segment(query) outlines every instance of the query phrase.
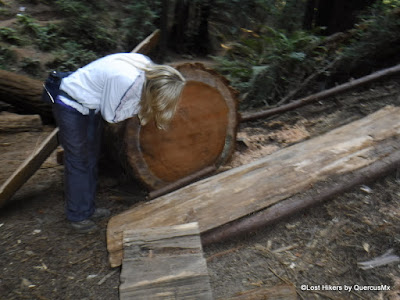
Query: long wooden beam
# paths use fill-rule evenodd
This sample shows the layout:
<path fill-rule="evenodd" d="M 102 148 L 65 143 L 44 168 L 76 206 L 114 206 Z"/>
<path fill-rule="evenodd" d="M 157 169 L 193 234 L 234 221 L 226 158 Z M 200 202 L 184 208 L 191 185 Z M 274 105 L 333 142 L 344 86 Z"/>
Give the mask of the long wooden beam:
<path fill-rule="evenodd" d="M 336 176 L 343 176 L 366 167 L 387 157 L 400 149 L 400 107 L 387 107 L 364 118 L 317 137 L 281 150 L 254 162 L 205 179 L 153 200 L 139 205 L 110 219 L 107 230 L 107 244 L 111 266 L 116 266 L 120 265 L 123 253 L 122 246 L 122 234 L 124 230 L 182 224 L 190 222 L 198 222 L 201 233 L 207 232 L 259 211 L 263 210 L 300 193 L 306 192 L 319 183 L 324 182 Z"/>

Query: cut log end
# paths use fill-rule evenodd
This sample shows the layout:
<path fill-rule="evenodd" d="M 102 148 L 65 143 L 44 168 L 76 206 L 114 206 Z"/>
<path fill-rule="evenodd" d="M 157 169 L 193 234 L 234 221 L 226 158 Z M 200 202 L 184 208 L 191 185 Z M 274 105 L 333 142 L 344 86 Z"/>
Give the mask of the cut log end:
<path fill-rule="evenodd" d="M 179 103 L 177 112 L 172 121 L 168 130 L 158 130 L 154 124 L 141 126 L 136 118 L 130 119 L 126 124 L 124 141 L 126 146 L 127 161 L 133 172 L 150 190 L 158 189 L 213 165 L 221 165 L 230 157 L 233 152 L 237 123 L 238 123 L 236 95 L 230 88 L 225 80 L 216 73 L 207 69 L 202 64 L 185 64 L 176 67 L 185 77 L 187 81 Z"/>

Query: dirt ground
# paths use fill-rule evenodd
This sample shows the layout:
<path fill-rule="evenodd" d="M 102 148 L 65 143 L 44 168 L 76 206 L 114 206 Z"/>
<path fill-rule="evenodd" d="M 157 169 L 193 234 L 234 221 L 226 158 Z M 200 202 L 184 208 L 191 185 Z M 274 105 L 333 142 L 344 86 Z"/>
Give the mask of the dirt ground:
<path fill-rule="evenodd" d="M 400 256 L 400 167 L 396 172 L 367 185 L 356 187 L 351 191 L 325 203 L 305 210 L 275 224 L 240 237 L 204 248 L 213 292 L 215 299 L 225 299 L 247 290 L 285 285 L 292 285 L 296 289 L 298 299 L 400 299 L 400 260 L 382 266 L 363 270 L 358 264 L 389 252 Z M 120 268 L 110 269 L 108 262 L 105 235 L 107 220 L 100 222 L 100 230 L 91 234 L 78 234 L 69 228 L 63 213 L 63 166 L 58 164 L 54 153 L 40 169 L 17 193 L 9 204 L 0 209 L 0 299 L 8 300 L 15 299 L 118 299 Z M 397 77 L 374 85 L 332 98 L 274 117 L 240 125 L 236 150 L 231 162 L 225 168 L 235 167 L 271 153 L 289 145 L 318 135 L 365 116 L 387 105 L 400 105 L 400 83 Z M 147 193 L 135 182 L 125 183 L 118 174 L 102 166 L 97 205 L 109 208 L 114 216 L 139 201 L 143 201 Z M 1 157 L 2 173 L 15 167 L 11 160 L 18 157 L 16 152 L 32 150 L 32 145 L 21 146 L 29 133 L 8 135 L 0 134 L 0 149 L 3 154 L 8 153 L 7 158 Z M 371 288 L 384 290 L 366 291 Z"/>

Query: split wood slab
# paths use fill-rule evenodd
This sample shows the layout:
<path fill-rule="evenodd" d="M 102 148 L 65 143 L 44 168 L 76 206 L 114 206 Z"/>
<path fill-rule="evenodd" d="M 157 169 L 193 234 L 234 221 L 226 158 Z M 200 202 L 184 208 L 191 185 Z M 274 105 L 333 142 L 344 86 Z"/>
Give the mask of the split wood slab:
<path fill-rule="evenodd" d="M 313 185 L 334 176 L 346 174 L 369 165 L 400 149 L 400 108 L 389 106 L 362 119 L 336 129 L 323 135 L 281 150 L 254 162 L 202 180 L 171 193 L 139 205 L 111 218 L 108 224 L 107 233 L 107 244 L 110 262 L 113 267 L 120 265 L 123 256 L 122 239 L 122 234 L 125 230 L 181 224 L 195 221 L 199 223 L 201 233 L 206 232 L 255 212 L 260 211 L 270 206 L 294 195 L 311 189 Z"/>
<path fill-rule="evenodd" d="M 186 224 L 156 228 L 150 228 L 124 232 L 124 244 L 125 256 L 123 261 L 121 275 L 120 300 L 137 299 L 198 299 L 213 300 L 206 262 L 203 255 L 198 224 L 194 222 Z"/>

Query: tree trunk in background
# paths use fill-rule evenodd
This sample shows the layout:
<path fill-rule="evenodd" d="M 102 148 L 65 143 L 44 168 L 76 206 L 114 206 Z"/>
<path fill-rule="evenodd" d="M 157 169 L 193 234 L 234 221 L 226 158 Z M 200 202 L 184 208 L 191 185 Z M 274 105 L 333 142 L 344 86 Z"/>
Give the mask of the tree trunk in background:
<path fill-rule="evenodd" d="M 175 50 L 178 53 L 182 52 L 182 47 L 185 43 L 185 33 L 187 29 L 188 25 L 189 17 L 189 5 L 188 1 L 182 0 L 177 0 L 175 4 L 174 19 L 174 23 L 170 32 L 169 35 L 170 36 L 169 41 L 170 41 L 169 46 Z"/>
<path fill-rule="evenodd" d="M 358 14 L 364 9 L 373 4 L 377 0 L 355 0 L 351 1 L 345 0 L 308 0 L 307 3 L 303 21 L 303 25 L 304 29 L 311 29 L 315 27 L 323 27 L 327 28 L 322 32 L 327 35 L 347 30 L 353 27 L 357 19 Z"/>
<path fill-rule="evenodd" d="M 214 3 L 214 0 L 210 0 L 203 3 L 201 4 L 200 13 L 200 22 L 199 26 L 198 33 L 195 37 L 194 44 L 195 48 L 197 48 L 198 54 L 202 55 L 206 55 L 209 53 L 210 49 L 210 43 L 209 30 L 208 21 L 211 13 L 211 9 Z"/>
<path fill-rule="evenodd" d="M 303 22 L 303 28 L 306 30 L 310 30 L 313 28 L 314 18 L 314 14 L 315 14 L 314 10 L 316 5 L 316 1 L 318 0 L 308 0 L 306 5 Z"/>
<path fill-rule="evenodd" d="M 160 50 L 158 54 L 160 60 L 163 62 L 166 55 L 168 40 L 168 22 L 169 4 L 169 0 L 162 0 L 162 7 L 161 24 L 161 28 L 160 47 L 159 48 Z"/>
<path fill-rule="evenodd" d="M 199 3 L 181 0 L 176 0 L 174 4 L 173 23 L 170 31 L 168 35 L 169 37 L 169 42 L 168 46 L 176 51 L 177 53 L 188 52 L 201 55 L 206 55 L 210 53 L 209 22 L 211 11 L 215 1 L 211 0 L 203 1 Z"/>

